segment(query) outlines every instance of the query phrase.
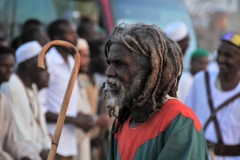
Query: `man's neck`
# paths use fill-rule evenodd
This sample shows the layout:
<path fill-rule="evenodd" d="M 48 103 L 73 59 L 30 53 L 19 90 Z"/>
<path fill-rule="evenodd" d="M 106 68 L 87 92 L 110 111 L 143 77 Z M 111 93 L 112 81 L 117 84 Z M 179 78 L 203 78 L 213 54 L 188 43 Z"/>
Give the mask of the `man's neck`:
<path fill-rule="evenodd" d="M 33 83 L 31 79 L 27 74 L 23 73 L 17 73 L 18 76 L 23 83 L 25 87 L 32 88 L 32 83 Z"/>
<path fill-rule="evenodd" d="M 56 47 L 57 50 L 63 58 L 66 63 L 68 63 L 68 59 L 69 51 L 67 49 L 60 47 Z"/>
<path fill-rule="evenodd" d="M 238 84 L 240 80 L 240 75 L 238 73 L 234 74 L 230 73 L 232 74 L 221 74 L 220 72 L 219 76 L 221 84 L 221 87 L 223 91 L 228 91 L 234 89 Z"/>

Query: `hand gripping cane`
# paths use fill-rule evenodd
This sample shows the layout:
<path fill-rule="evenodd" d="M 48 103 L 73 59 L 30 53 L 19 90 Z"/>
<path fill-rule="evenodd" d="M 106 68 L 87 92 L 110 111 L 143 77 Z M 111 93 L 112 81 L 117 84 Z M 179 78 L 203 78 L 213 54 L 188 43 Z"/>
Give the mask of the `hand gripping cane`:
<path fill-rule="evenodd" d="M 74 67 L 71 74 L 65 94 L 62 104 L 60 112 L 58 118 L 55 131 L 53 137 L 52 144 L 49 155 L 48 156 L 48 160 L 54 160 L 60 137 L 64 123 L 67 110 L 70 99 L 74 85 L 75 82 L 77 77 L 80 66 L 80 55 L 77 49 L 71 44 L 65 41 L 57 40 L 49 42 L 45 45 L 39 55 L 38 60 L 38 67 L 44 69 L 45 69 L 44 60 L 44 58 L 47 52 L 51 47 L 56 46 L 61 46 L 66 48 L 74 55 L 75 61 Z"/>

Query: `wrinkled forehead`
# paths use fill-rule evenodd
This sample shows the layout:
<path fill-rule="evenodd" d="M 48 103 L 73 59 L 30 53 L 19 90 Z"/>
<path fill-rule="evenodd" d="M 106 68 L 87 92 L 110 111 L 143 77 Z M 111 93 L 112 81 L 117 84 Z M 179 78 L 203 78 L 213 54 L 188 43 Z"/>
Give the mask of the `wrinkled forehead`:
<path fill-rule="evenodd" d="M 107 57 L 110 58 L 119 57 L 117 58 L 124 57 L 128 57 L 133 55 L 131 51 L 122 43 L 116 42 L 118 43 L 112 43 L 110 47 L 109 46 L 109 50 L 107 54 Z"/>
<path fill-rule="evenodd" d="M 131 52 L 123 43 L 113 43 L 110 47 L 107 59 L 107 61 L 115 63 L 124 63 L 128 66 L 129 65 L 137 65 L 137 59 L 136 55 Z"/>

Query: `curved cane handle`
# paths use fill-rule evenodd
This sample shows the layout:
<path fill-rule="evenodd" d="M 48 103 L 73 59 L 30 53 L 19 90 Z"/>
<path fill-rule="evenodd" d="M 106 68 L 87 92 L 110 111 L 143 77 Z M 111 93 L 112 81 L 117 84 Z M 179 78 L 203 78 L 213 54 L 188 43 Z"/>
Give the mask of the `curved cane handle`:
<path fill-rule="evenodd" d="M 64 97 L 61 108 L 58 118 L 55 131 L 53 137 L 51 149 L 48 158 L 48 160 L 54 160 L 57 148 L 62 130 L 64 123 L 65 118 L 68 106 L 72 92 L 78 73 L 80 66 L 80 55 L 77 49 L 71 44 L 65 41 L 57 40 L 49 42 L 45 45 L 39 55 L 38 60 L 38 67 L 41 68 L 45 69 L 45 56 L 47 52 L 51 47 L 56 46 L 61 46 L 66 48 L 74 55 L 75 61 L 74 67 L 71 74 L 66 91 Z"/>

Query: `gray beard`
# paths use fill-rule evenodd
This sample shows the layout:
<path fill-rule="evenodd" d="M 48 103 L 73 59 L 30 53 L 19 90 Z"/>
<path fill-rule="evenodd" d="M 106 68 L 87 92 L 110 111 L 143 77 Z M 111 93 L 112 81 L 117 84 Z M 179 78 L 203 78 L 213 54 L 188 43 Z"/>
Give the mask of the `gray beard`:
<path fill-rule="evenodd" d="M 143 77 L 145 73 L 143 71 L 139 71 L 134 77 L 128 86 L 127 90 L 126 88 L 120 80 L 120 79 L 112 77 L 108 78 L 107 81 L 108 82 L 112 82 L 111 83 L 116 85 L 119 89 L 120 88 L 119 92 L 116 94 L 113 93 L 108 91 L 107 94 L 108 94 L 107 105 L 113 107 L 117 107 L 121 108 L 123 106 L 127 106 L 131 104 L 133 99 L 138 97 L 136 97 L 139 92 L 139 91 L 141 88 Z M 106 85 L 107 89 L 110 88 L 108 84 L 107 82 Z"/>

